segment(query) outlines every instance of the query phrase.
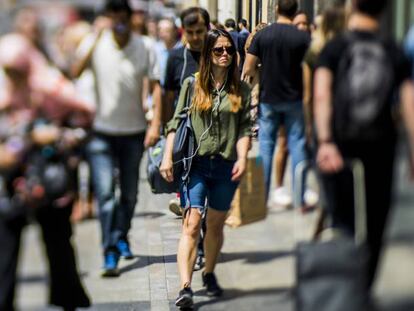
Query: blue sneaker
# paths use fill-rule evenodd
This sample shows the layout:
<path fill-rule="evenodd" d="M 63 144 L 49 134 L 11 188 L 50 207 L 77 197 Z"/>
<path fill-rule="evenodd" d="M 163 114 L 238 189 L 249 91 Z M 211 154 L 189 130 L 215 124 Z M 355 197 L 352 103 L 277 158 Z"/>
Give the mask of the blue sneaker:
<path fill-rule="evenodd" d="M 118 263 L 119 259 L 119 255 L 115 252 L 108 252 L 104 257 L 104 264 L 103 271 L 101 275 L 103 277 L 115 277 L 119 276 Z"/>
<path fill-rule="evenodd" d="M 120 239 L 117 244 L 117 247 L 122 257 L 129 260 L 134 258 L 134 256 L 131 251 L 129 245 L 128 241 L 125 239 Z"/>

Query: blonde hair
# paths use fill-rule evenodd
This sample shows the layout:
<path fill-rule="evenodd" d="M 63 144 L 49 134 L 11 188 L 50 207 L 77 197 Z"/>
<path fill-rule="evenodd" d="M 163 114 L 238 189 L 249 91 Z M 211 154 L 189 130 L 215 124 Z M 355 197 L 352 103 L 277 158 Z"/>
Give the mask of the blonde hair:
<path fill-rule="evenodd" d="M 248 50 L 254 37 L 257 32 L 263 29 L 269 25 L 261 21 L 257 26 L 256 26 L 252 32 L 248 37 L 245 44 L 244 48 L 246 52 L 246 54 Z"/>
<path fill-rule="evenodd" d="M 341 6 L 333 6 L 326 9 L 322 14 L 320 22 L 312 37 L 312 42 L 310 48 L 311 51 L 317 54 L 319 54 L 322 49 L 328 41 L 335 37 L 338 34 L 345 30 L 346 20 L 345 9 Z"/>

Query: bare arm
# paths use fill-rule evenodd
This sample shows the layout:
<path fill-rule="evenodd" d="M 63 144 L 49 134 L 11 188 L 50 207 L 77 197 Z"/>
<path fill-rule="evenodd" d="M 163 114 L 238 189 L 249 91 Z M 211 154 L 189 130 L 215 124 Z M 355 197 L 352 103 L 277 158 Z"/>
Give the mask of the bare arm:
<path fill-rule="evenodd" d="M 331 92 L 333 80 L 333 74 L 328 68 L 318 68 L 315 73 L 314 100 L 314 113 L 317 131 L 319 146 L 317 156 L 317 162 L 322 172 L 331 173 L 341 170 L 343 166 L 343 159 L 337 147 L 332 140 L 331 126 L 332 110 L 332 92 Z"/>
<path fill-rule="evenodd" d="M 246 56 L 245 62 L 243 68 L 243 70 L 241 78 L 244 82 L 245 81 L 251 77 L 254 77 L 258 69 L 257 70 L 257 66 L 259 62 L 259 58 L 253 54 L 247 53 Z"/>
<path fill-rule="evenodd" d="M 312 73 L 311 69 L 308 64 L 304 63 L 302 66 L 303 72 L 303 100 L 305 121 L 306 137 L 309 144 L 312 136 L 313 114 L 312 99 L 311 93 L 312 95 Z"/>
<path fill-rule="evenodd" d="M 413 177 L 414 175 L 414 86 L 413 81 L 407 79 L 402 85 L 400 89 L 400 98 L 402 107 L 402 111 L 403 119 L 406 129 L 410 148 L 410 160 Z"/>
<path fill-rule="evenodd" d="M 244 174 L 246 170 L 247 160 L 247 156 L 250 145 L 250 138 L 249 136 L 246 136 L 239 138 L 236 145 L 238 159 L 234 165 L 232 172 L 232 181 L 239 181 L 242 177 Z"/>
<path fill-rule="evenodd" d="M 247 158 L 248 150 L 249 152 L 250 142 L 251 138 L 249 136 L 246 136 L 239 138 L 236 145 L 237 153 L 238 160 L 242 160 Z"/>
<path fill-rule="evenodd" d="M 167 135 L 165 148 L 162 162 L 160 168 L 160 172 L 162 176 L 166 181 L 171 182 L 173 181 L 173 161 L 172 157 L 173 145 L 175 137 L 175 132 L 171 132 Z"/>
<path fill-rule="evenodd" d="M 314 95 L 314 111 L 315 119 L 319 142 L 326 142 L 331 141 L 331 128 L 330 128 L 332 112 L 332 102 L 331 104 L 332 96 L 331 91 L 333 76 L 331 71 L 325 68 L 321 68 L 316 70 L 315 74 Z"/>
<path fill-rule="evenodd" d="M 83 72 L 89 65 L 92 59 L 93 54 L 100 37 L 101 33 L 101 31 L 97 36 L 96 34 L 95 40 L 92 45 L 88 53 L 86 53 L 84 57 L 81 57 L 74 61 L 74 62 L 71 66 L 71 74 L 72 78 L 79 78 Z"/>

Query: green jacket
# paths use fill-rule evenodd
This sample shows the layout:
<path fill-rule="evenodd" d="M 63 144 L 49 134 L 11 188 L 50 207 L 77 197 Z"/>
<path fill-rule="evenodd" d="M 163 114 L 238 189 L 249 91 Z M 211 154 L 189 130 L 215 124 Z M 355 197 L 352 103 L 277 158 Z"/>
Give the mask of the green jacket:
<path fill-rule="evenodd" d="M 219 155 L 228 160 L 237 160 L 236 144 L 239 138 L 251 135 L 250 100 L 250 87 L 245 83 L 241 81 L 240 89 L 242 100 L 242 105 L 238 112 L 231 112 L 231 103 L 227 91 L 223 90 L 220 95 L 220 104 L 216 110 L 201 113 L 191 109 L 191 120 L 195 135 L 196 142 L 198 149 L 197 156 L 215 155 Z M 187 78 L 183 83 L 174 116 L 171 121 L 167 124 L 167 133 L 175 131 L 178 127 L 180 120 L 179 116 L 185 107 L 187 90 L 191 83 L 191 78 Z M 213 93 L 213 103 L 217 103 L 219 94 L 216 92 Z M 207 131 L 210 125 L 210 129 Z M 201 137 L 204 132 L 205 134 Z"/>

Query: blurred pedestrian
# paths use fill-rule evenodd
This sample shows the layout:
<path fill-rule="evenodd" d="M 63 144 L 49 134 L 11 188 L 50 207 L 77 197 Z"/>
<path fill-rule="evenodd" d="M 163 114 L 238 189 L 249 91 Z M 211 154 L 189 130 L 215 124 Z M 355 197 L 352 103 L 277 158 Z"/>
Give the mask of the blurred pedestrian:
<path fill-rule="evenodd" d="M 318 142 L 317 163 L 322 174 L 323 187 L 327 198 L 327 205 L 334 227 L 342 229 L 351 234 L 354 230 L 352 175 L 344 168 L 344 161 L 350 158 L 359 158 L 365 167 L 365 178 L 367 217 L 367 244 L 369 251 L 369 264 L 367 274 L 368 286 L 371 287 L 375 279 L 379 257 L 382 247 L 384 230 L 390 209 L 395 149 L 397 133 L 392 112 L 395 91 L 399 91 L 399 98 L 402 105 L 402 116 L 406 127 L 411 151 L 414 147 L 414 94 L 410 66 L 401 49 L 391 40 L 383 39 L 380 29 L 380 17 L 387 5 L 387 0 L 354 0 L 353 11 L 349 21 L 349 32 L 335 38 L 326 45 L 320 54 L 315 75 L 315 116 Z M 412 152 L 410 160 L 412 171 L 414 166 L 414 157 Z"/>
<path fill-rule="evenodd" d="M 247 22 L 247 20 L 243 18 L 240 18 L 238 21 L 238 26 L 239 34 L 247 40 L 247 38 L 250 34 L 249 28 Z"/>
<path fill-rule="evenodd" d="M 170 19 L 165 18 L 160 20 L 158 24 L 159 42 L 158 40 L 155 46 L 157 53 L 157 58 L 159 62 L 161 77 L 161 86 L 164 87 L 165 81 L 164 83 L 166 73 L 168 57 L 169 57 L 169 52 L 173 49 L 178 48 L 182 46 L 181 42 L 178 39 L 178 34 L 177 29 L 173 21 Z"/>
<path fill-rule="evenodd" d="M 412 25 L 409 30 L 407 35 L 405 39 L 404 46 L 405 53 L 412 63 L 413 64 L 412 73 L 414 76 L 414 25 Z"/>
<path fill-rule="evenodd" d="M 310 32 L 309 21 L 309 19 L 305 12 L 301 10 L 298 10 L 293 20 L 293 25 L 295 25 L 299 30 L 303 31 Z"/>
<path fill-rule="evenodd" d="M 243 76 L 253 77 L 257 71 L 257 64 L 261 62 L 260 81 L 259 134 L 259 145 L 260 153 L 263 159 L 267 198 L 270 190 L 273 156 L 279 127 L 283 124 L 286 128 L 289 152 L 292 158 L 292 177 L 298 163 L 306 159 L 302 95 L 303 97 L 302 66 L 302 61 L 310 42 L 310 36 L 305 32 L 298 30 L 292 23 L 298 7 L 297 0 L 279 0 L 276 7 L 278 18 L 275 23 L 267 27 L 255 35 L 247 54 L 243 72 Z M 302 193 L 302 207 L 306 208 Z M 293 182 L 293 190 L 296 191 L 297 187 Z"/>
<path fill-rule="evenodd" d="M 251 93 L 251 106 L 255 108 L 259 106 L 260 99 L 259 94 L 260 89 L 259 86 L 260 74 L 260 70 L 261 64 L 257 64 L 258 69 L 255 75 L 248 81 L 250 85 L 252 90 Z M 268 24 L 264 23 L 259 23 L 248 37 L 246 41 L 245 48 L 245 52 L 247 53 L 254 37 L 258 32 L 268 26 Z"/>
<path fill-rule="evenodd" d="M 271 198 L 272 202 L 278 206 L 287 208 L 292 206 L 293 200 L 287 189 L 283 186 L 287 163 L 289 152 L 288 154 L 288 149 L 286 133 L 285 127 L 283 125 L 279 128 L 277 140 L 276 154 L 274 158 L 275 176 L 275 189 L 273 193 Z M 308 21 L 306 14 L 302 11 L 298 10 L 293 20 L 293 25 L 297 26 L 297 29 L 302 31 L 309 32 Z M 309 208 L 313 208 L 313 206 L 309 206 Z"/>
<path fill-rule="evenodd" d="M 231 36 L 236 46 L 238 51 L 239 51 L 239 34 L 236 28 L 236 23 L 234 19 L 230 18 L 227 18 L 224 24 L 226 30 Z"/>
<path fill-rule="evenodd" d="M 75 254 L 71 243 L 72 229 L 69 221 L 74 197 L 72 172 L 75 168 L 71 159 L 64 156 L 79 142 L 75 135 L 62 127 L 71 125 L 71 119 L 76 112 L 89 115 L 89 120 L 92 112 L 89 107 L 75 97 L 75 90 L 72 84 L 55 69 L 49 67 L 45 58 L 25 37 L 17 34 L 10 34 L 0 38 L 0 63 L 4 76 L 3 83 L 0 87 L 0 116 L 1 120 L 0 167 L 1 184 L 0 216 L 0 243 L 2 247 L 0 255 L 0 310 L 13 310 L 14 291 L 21 231 L 28 213 L 33 214 L 42 229 L 42 235 L 46 248 L 50 274 L 50 292 L 49 303 L 67 310 L 74 310 L 79 307 L 88 307 L 90 303 L 81 283 L 76 266 Z M 53 155 L 52 170 L 47 169 L 47 162 Z M 43 126 L 37 126 L 40 119 Z M 72 135 L 71 139 L 64 133 Z"/>
<path fill-rule="evenodd" d="M 247 22 L 245 19 L 241 18 L 238 22 L 239 47 L 240 61 L 239 67 L 240 69 L 240 73 L 242 73 L 243 66 L 245 61 L 246 51 L 245 47 L 248 36 L 249 38 L 250 33 L 247 28 Z"/>
<path fill-rule="evenodd" d="M 133 32 L 144 36 L 148 36 L 147 21 L 147 12 L 139 5 L 134 4 L 139 1 L 131 1 L 130 3 L 133 13 L 132 11 L 131 22 L 131 28 Z"/>
<path fill-rule="evenodd" d="M 77 172 L 78 188 L 77 199 L 74 205 L 73 211 L 70 219 L 74 222 L 93 217 L 94 215 L 94 203 L 91 184 L 90 173 L 90 167 L 86 159 L 84 144 L 78 151 L 80 161 Z M 77 54 L 77 50 L 80 46 L 82 41 L 93 31 L 93 26 L 85 21 L 81 20 L 73 23 L 63 29 L 62 36 L 59 47 L 61 51 L 63 61 L 61 65 L 61 70 L 70 76 L 70 67 Z M 96 108 L 95 80 L 92 70 L 88 69 L 83 71 L 80 77 L 73 80 L 78 97 L 86 102 L 92 109 Z M 101 22 L 102 17 L 98 16 L 95 20 L 94 24 Z"/>
<path fill-rule="evenodd" d="M 149 37 L 156 41 L 159 39 L 158 28 L 158 23 L 157 19 L 153 18 L 148 18 L 146 22 L 146 26 L 148 34 Z"/>
<path fill-rule="evenodd" d="M 24 7 L 17 12 L 14 21 L 14 31 L 24 36 L 49 60 L 49 53 L 45 44 L 43 36 L 43 29 L 41 20 L 37 12 L 32 8 L 28 7 Z"/>
<path fill-rule="evenodd" d="M 137 200 L 140 161 L 145 147 L 155 144 L 159 138 L 160 132 L 160 108 L 161 90 L 159 82 L 159 70 L 157 62 L 151 62 L 149 52 L 140 36 L 133 35 L 131 27 L 131 19 L 132 11 L 127 0 L 107 0 L 106 5 L 106 11 L 111 21 L 111 29 L 104 29 L 98 34 L 88 38 L 80 52 L 79 58 L 73 67 L 74 76 L 78 76 L 89 64 L 95 75 L 97 88 L 97 111 L 93 126 L 93 134 L 87 146 L 88 157 L 92 170 L 93 186 L 99 207 L 99 212 L 102 234 L 102 243 L 104 258 L 104 265 L 102 276 L 119 276 L 118 263 L 120 256 L 129 259 L 133 258 L 128 239 L 128 235 Z M 154 108 L 154 117 L 148 129 L 142 105 L 142 99 L 143 81 L 145 77 L 149 78 Z M 119 185 L 120 193 L 119 202 L 115 195 L 114 174 L 115 167 L 119 169 Z"/>
<path fill-rule="evenodd" d="M 223 229 L 225 220 L 238 183 L 245 171 L 251 131 L 250 118 L 250 91 L 247 85 L 240 82 L 236 58 L 236 47 L 229 33 L 225 31 L 213 29 L 209 31 L 202 51 L 199 74 L 195 76 L 195 81 L 191 78 L 185 79 L 174 117 L 168 125 L 166 149 L 160 170 L 164 178 L 169 181 L 173 181 L 173 173 L 172 150 L 176 130 L 185 105 L 188 88 L 194 88 L 190 111 L 197 147 L 195 152 L 187 186 L 182 186 L 181 200 L 183 204 L 188 201 L 190 205 L 184 214 L 182 233 L 179 244 L 177 258 L 181 283 L 181 289 L 175 303 L 177 307 L 193 307 L 193 293 L 191 287 L 193 268 L 196 257 L 196 247 L 200 231 L 202 211 L 205 207 L 205 202 L 208 197 L 207 230 L 204 245 L 206 259 L 205 268 L 202 274 L 203 284 L 206 288 L 207 295 L 216 297 L 222 295 L 222 289 L 217 282 L 214 270 L 223 242 Z"/>
<path fill-rule="evenodd" d="M 313 110 L 313 77 L 318 57 L 321 51 L 326 44 L 327 43 L 345 30 L 346 23 L 345 16 L 345 9 L 343 5 L 335 4 L 337 5 L 332 4 L 331 6 L 325 8 L 321 13 L 320 26 L 312 35 L 312 42 L 305 56 L 303 65 L 304 101 L 306 131 L 306 137 L 308 145 L 311 146 L 314 144 L 314 133 L 313 129 L 314 123 Z"/>
<path fill-rule="evenodd" d="M 217 20 L 216 19 L 211 21 L 211 26 L 210 24 L 211 29 L 218 29 L 225 30 L 225 26 Z"/>
<path fill-rule="evenodd" d="M 255 76 L 251 77 L 252 78 L 247 81 L 251 89 L 251 104 L 252 111 L 251 109 L 252 125 L 252 134 L 257 136 L 258 126 L 258 113 L 260 98 L 259 94 L 260 92 L 260 83 L 259 85 L 260 77 L 260 70 L 261 64 L 257 64 L 258 69 L 256 72 Z M 268 23 L 259 23 L 253 30 L 251 34 L 247 38 L 245 46 L 245 53 L 249 50 L 251 43 L 256 33 L 268 26 Z"/>

